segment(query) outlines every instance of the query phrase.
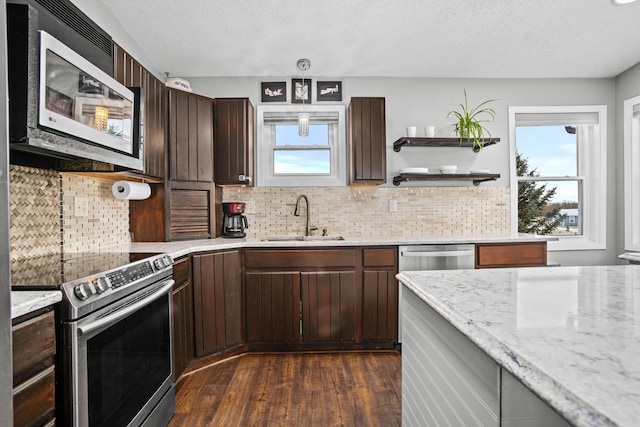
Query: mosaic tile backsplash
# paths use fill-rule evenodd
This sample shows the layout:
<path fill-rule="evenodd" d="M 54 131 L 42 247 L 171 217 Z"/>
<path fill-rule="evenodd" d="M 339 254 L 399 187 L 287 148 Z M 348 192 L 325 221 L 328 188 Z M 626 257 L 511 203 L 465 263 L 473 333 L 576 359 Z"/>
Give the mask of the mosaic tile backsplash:
<path fill-rule="evenodd" d="M 306 206 L 299 217 L 293 215 L 296 199 L 301 194 L 306 194 L 310 201 L 311 224 L 318 229 L 311 234 L 320 235 L 325 228 L 328 234 L 348 237 L 457 238 L 476 238 L 508 237 L 510 233 L 509 212 L 509 188 L 492 186 L 466 187 L 434 187 L 382 188 L 371 186 L 347 187 L 264 187 L 260 188 L 224 187 L 223 201 L 238 201 L 247 203 L 246 213 L 250 226 L 247 230 L 247 237 L 291 236 L 304 234 Z M 111 191 L 112 181 L 92 177 L 11 165 L 10 172 L 11 260 L 34 258 L 42 255 L 92 251 L 125 250 L 129 244 L 129 201 L 113 198 Z M 397 204 L 397 210 L 391 213 L 389 207 L 392 200 Z"/>
<path fill-rule="evenodd" d="M 101 251 L 118 250 L 127 247 L 129 242 L 129 206 L 128 201 L 115 199 L 111 192 L 112 181 L 85 176 L 62 173 L 54 171 L 10 165 L 10 256 L 11 260 L 31 259 L 46 255 L 90 251 Z M 79 211 L 75 209 L 76 201 L 87 207 Z"/>
<path fill-rule="evenodd" d="M 350 187 L 265 187 L 259 188 L 225 187 L 223 191 L 223 202 L 247 202 L 246 213 L 249 223 L 247 237 L 289 236 L 305 234 L 305 207 L 298 218 L 293 215 L 296 199 L 301 194 L 306 194 L 311 202 L 310 223 L 319 229 L 312 234 L 320 236 L 325 227 L 329 235 L 341 235 L 345 237 L 371 237 L 480 238 L 505 237 L 510 236 L 510 191 L 508 187 L 483 186 L 475 187 L 436 187 L 382 188 L 371 186 L 354 186 Z M 395 201 L 398 209 L 394 212 L 389 212 L 390 201 Z"/>

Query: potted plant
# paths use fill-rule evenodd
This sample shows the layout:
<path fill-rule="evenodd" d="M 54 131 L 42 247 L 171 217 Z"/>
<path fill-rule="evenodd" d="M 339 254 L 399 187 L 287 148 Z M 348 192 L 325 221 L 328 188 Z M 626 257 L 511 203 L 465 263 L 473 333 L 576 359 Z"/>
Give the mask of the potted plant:
<path fill-rule="evenodd" d="M 490 121 L 495 118 L 495 111 L 485 106 L 497 99 L 491 99 L 483 102 L 474 108 L 470 109 L 468 105 L 466 89 L 464 91 L 464 104 L 459 105 L 460 109 L 448 112 L 448 117 L 453 115 L 457 120 L 453 125 L 456 133 L 460 138 L 460 144 L 465 140 L 471 140 L 473 151 L 478 151 L 484 147 L 485 140 L 491 137 L 490 132 L 484 128 L 482 124 Z M 482 119 L 483 115 L 486 118 Z"/>

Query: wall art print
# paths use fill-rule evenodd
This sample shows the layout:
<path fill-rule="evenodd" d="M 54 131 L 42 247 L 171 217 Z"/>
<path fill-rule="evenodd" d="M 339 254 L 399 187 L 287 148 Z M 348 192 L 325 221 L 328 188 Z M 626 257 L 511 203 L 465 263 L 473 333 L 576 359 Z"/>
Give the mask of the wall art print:
<path fill-rule="evenodd" d="M 286 102 L 286 82 L 261 82 L 261 102 Z"/>

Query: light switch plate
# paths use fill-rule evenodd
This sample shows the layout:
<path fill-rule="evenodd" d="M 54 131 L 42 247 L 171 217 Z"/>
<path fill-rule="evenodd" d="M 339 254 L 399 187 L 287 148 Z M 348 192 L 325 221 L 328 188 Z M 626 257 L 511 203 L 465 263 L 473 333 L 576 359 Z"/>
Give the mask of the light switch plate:
<path fill-rule="evenodd" d="M 248 214 L 255 214 L 256 212 L 256 210 L 255 201 L 251 200 L 249 201 L 245 201 L 245 213 Z"/>
<path fill-rule="evenodd" d="M 89 199 L 86 197 L 81 197 L 77 196 L 79 197 L 74 197 L 74 216 L 77 217 L 84 217 L 88 216 L 89 203 Z"/>
<path fill-rule="evenodd" d="M 389 212 L 397 212 L 397 200 L 393 199 L 389 200 Z"/>

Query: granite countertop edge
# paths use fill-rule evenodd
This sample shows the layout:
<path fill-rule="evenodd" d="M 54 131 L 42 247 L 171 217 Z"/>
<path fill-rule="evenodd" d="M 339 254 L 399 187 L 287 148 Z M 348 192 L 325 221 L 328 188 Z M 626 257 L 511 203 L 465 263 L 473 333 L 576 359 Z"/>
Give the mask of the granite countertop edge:
<path fill-rule="evenodd" d="M 520 234 L 515 237 L 503 237 L 458 238 L 436 237 L 417 238 L 399 237 L 351 237 L 345 236 L 345 240 L 313 240 L 305 241 L 293 240 L 263 241 L 268 237 L 256 238 L 243 238 L 239 239 L 227 238 L 176 241 L 172 242 L 132 242 L 129 249 L 133 252 L 166 252 L 174 259 L 194 253 L 229 249 L 252 248 L 294 248 L 317 247 L 385 246 L 423 245 L 436 244 L 479 244 L 502 243 L 526 243 L 556 241 L 558 237 Z M 275 238 L 283 239 L 283 235 Z"/>
<path fill-rule="evenodd" d="M 420 282 L 416 281 L 401 273 L 395 277 L 410 290 L 421 300 L 434 310 L 493 359 L 497 364 L 504 368 L 550 406 L 574 425 L 581 427 L 610 426 L 619 426 L 617 424 L 594 408 L 566 387 L 547 374 L 520 354 L 516 350 L 494 336 L 480 325 L 476 324 L 472 319 L 455 310 L 451 309 L 448 305 L 426 291 Z"/>
<path fill-rule="evenodd" d="M 48 307 L 62 300 L 62 292 L 55 290 L 36 290 L 34 291 L 11 291 L 11 318 L 14 319 L 24 315 L 29 314 L 37 310 Z"/>

